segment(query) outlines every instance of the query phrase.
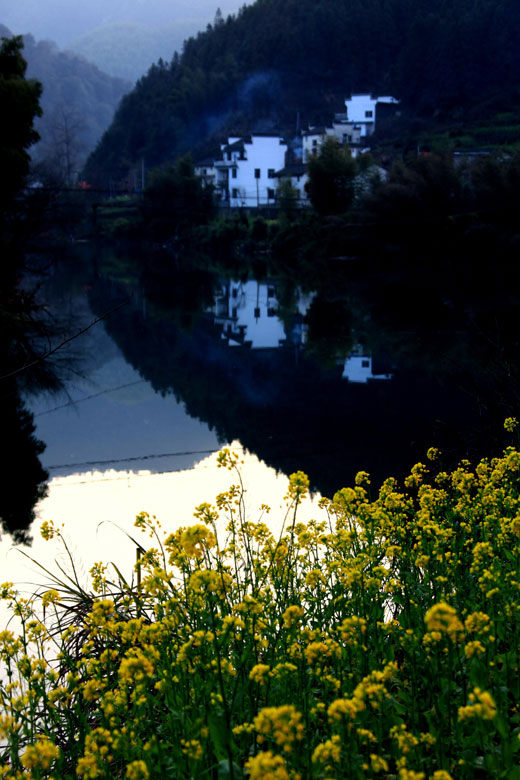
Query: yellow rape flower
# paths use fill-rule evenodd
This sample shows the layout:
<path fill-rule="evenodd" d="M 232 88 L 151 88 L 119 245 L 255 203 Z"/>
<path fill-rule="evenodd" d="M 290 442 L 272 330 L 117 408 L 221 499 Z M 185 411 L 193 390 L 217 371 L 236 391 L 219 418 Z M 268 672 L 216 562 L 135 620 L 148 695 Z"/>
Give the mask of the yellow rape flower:
<path fill-rule="evenodd" d="M 60 752 L 58 747 L 52 742 L 46 738 L 39 738 L 33 745 L 29 745 L 24 752 L 21 758 L 21 762 L 25 769 L 47 770 L 51 765 L 59 756 Z"/>
<path fill-rule="evenodd" d="M 330 704 L 327 711 L 328 717 L 330 721 L 337 720 L 341 720 L 342 716 L 346 716 L 351 719 L 354 719 L 357 714 L 365 709 L 365 704 L 361 698 L 353 697 L 349 699 L 338 699 Z"/>
<path fill-rule="evenodd" d="M 477 657 L 481 657 L 485 652 L 485 648 L 479 640 L 478 640 L 468 642 L 465 646 L 464 649 L 465 654 L 468 659 L 474 657 L 472 656 L 477 655 Z"/>
<path fill-rule="evenodd" d="M 249 758 L 245 765 L 245 768 L 249 775 L 251 780 L 289 780 L 289 775 L 286 763 L 282 756 L 275 755 L 270 751 L 266 751 Z"/>
<path fill-rule="evenodd" d="M 208 527 L 201 524 L 196 524 L 186 529 L 182 532 L 180 542 L 186 554 L 192 557 L 202 557 L 204 549 L 212 548 L 216 543 L 216 537 Z"/>
<path fill-rule="evenodd" d="M 191 760 L 200 760 L 203 754 L 203 751 L 201 743 L 198 740 L 194 739 L 186 741 L 181 739 L 182 752 Z"/>
<path fill-rule="evenodd" d="M 119 676 L 122 681 L 129 684 L 142 681 L 146 678 L 152 677 L 154 673 L 154 666 L 151 660 L 141 652 L 135 650 L 135 655 L 124 658 L 121 662 L 119 669 Z"/>
<path fill-rule="evenodd" d="M 371 769 L 376 773 L 382 772 L 380 771 L 388 772 L 388 764 L 386 760 L 380 756 L 376 754 L 370 754 L 371 764 Z"/>
<path fill-rule="evenodd" d="M 332 738 L 320 744 L 313 750 L 312 761 L 315 764 L 326 764 L 330 762 L 339 763 L 341 754 L 341 744 L 339 735 L 334 735 Z"/>
<path fill-rule="evenodd" d="M 50 589 L 45 592 L 42 596 L 41 601 L 44 610 L 48 604 L 54 604 L 59 603 L 61 598 L 59 592 L 54 589 Z"/>
<path fill-rule="evenodd" d="M 465 620 L 465 627 L 468 633 L 487 634 L 490 630 L 490 618 L 486 613 L 480 612 L 474 612 L 467 616 Z"/>
<path fill-rule="evenodd" d="M 514 431 L 518 426 L 518 420 L 514 417 L 509 417 L 505 419 L 504 424 L 504 429 L 509 432 L 514 432 Z"/>
<path fill-rule="evenodd" d="M 126 775 L 127 780 L 148 780 L 149 776 L 149 772 L 146 763 L 142 760 L 136 760 L 127 765 L 125 777 Z"/>
<path fill-rule="evenodd" d="M 263 664 L 256 664 L 251 670 L 249 674 L 249 678 L 253 681 L 258 683 L 259 685 L 263 685 L 265 681 L 265 677 L 269 674 L 270 670 L 269 665 Z"/>
<path fill-rule="evenodd" d="M 459 707 L 458 713 L 458 717 L 461 721 L 477 717 L 486 720 L 491 720 L 497 715 L 497 709 L 495 701 L 489 692 L 483 691 L 478 687 L 474 687 L 473 692 L 469 694 L 470 704 L 464 707 Z"/>
<path fill-rule="evenodd" d="M 343 620 L 340 627 L 341 638 L 348 644 L 356 644 L 356 639 L 359 634 L 364 635 L 367 629 L 367 621 L 363 618 L 356 616 L 352 616 Z"/>
<path fill-rule="evenodd" d="M 304 615 L 304 610 L 300 606 L 296 605 L 290 605 L 284 612 L 282 616 L 285 628 L 291 628 L 297 626 Z"/>
<path fill-rule="evenodd" d="M 279 707 L 271 707 L 263 708 L 254 719 L 254 726 L 259 735 L 258 739 L 259 743 L 267 737 L 274 739 L 277 745 L 290 749 L 290 744 L 296 740 L 301 740 L 303 736 L 304 727 L 301 713 L 297 711 L 293 705 L 283 705 Z"/>
<path fill-rule="evenodd" d="M 428 632 L 437 640 L 440 636 L 445 635 L 452 641 L 455 642 L 460 638 L 463 632 L 463 626 L 457 615 L 456 610 L 445 602 L 440 602 L 430 608 L 427 612 L 424 618 Z"/>

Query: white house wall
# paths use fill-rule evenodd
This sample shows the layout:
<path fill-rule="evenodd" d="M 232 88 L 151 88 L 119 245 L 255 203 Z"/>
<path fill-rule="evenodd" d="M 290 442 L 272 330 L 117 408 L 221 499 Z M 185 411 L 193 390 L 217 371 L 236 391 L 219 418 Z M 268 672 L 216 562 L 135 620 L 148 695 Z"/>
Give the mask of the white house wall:
<path fill-rule="evenodd" d="M 399 103 L 397 99 L 389 96 L 377 97 L 373 97 L 369 94 L 354 94 L 350 98 L 345 100 L 346 113 L 349 121 L 361 125 L 361 137 L 365 137 L 373 132 L 375 128 L 376 116 L 376 107 L 378 103 Z"/>
<path fill-rule="evenodd" d="M 287 144 L 283 143 L 279 137 L 252 136 L 252 143 L 245 143 L 245 152 L 246 160 L 238 160 L 236 168 L 230 171 L 229 182 L 230 205 L 237 207 L 254 207 L 270 203 L 273 204 L 277 183 L 274 173 L 284 167 Z"/>

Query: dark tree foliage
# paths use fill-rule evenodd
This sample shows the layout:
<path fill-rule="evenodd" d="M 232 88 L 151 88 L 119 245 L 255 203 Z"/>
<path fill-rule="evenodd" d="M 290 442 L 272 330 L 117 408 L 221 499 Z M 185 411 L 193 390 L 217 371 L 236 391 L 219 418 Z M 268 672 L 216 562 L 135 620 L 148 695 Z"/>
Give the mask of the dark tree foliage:
<path fill-rule="evenodd" d="M 35 345 L 32 339 L 40 330 L 33 295 L 22 290 L 19 284 L 23 269 L 23 255 L 24 243 L 31 228 L 31 212 L 28 200 L 23 197 L 22 188 L 29 169 L 28 148 L 39 139 L 33 128 L 33 119 L 40 114 L 39 99 L 42 87 L 38 82 L 25 78 L 26 64 L 21 53 L 23 45 L 21 36 L 10 39 L 2 38 L 0 49 L 0 156 L 2 171 L 2 185 L 0 192 L 0 384 L 1 429 L 3 436 L 3 454 L 0 469 L 2 476 L 2 489 L 0 497 L 0 528 L 13 532 L 15 539 L 21 542 L 26 536 L 25 531 L 34 518 L 34 503 L 46 493 L 43 482 L 47 476 L 38 460 L 38 455 L 43 449 L 43 445 L 35 439 L 32 417 L 24 407 L 20 395 L 21 379 L 37 381 L 48 375 L 46 369 L 37 360 L 35 373 L 19 372 L 24 365 L 33 363 Z"/>
<path fill-rule="evenodd" d="M 340 214 L 346 212 L 353 202 L 355 191 L 355 178 L 358 171 L 358 167 L 348 148 L 341 147 L 335 138 L 327 138 L 321 148 L 319 154 L 310 157 L 307 165 L 309 178 L 306 188 L 313 207 L 319 214 L 326 215 Z"/>
<path fill-rule="evenodd" d="M 350 92 L 370 91 L 379 94 L 392 94 L 401 99 L 404 111 L 427 117 L 446 115 L 460 120 L 492 99 L 505 111 L 516 91 L 520 60 L 520 4 L 512 0 L 324 0 L 258 0 L 235 16 L 220 21 L 186 42 L 182 55 L 168 65 L 154 65 L 122 104 L 113 123 L 87 165 L 87 178 L 113 176 L 144 156 L 155 166 L 200 145 L 214 132 L 249 131 L 259 119 L 286 130 L 294 129 L 297 111 L 303 121 L 323 121 L 342 108 L 343 101 Z"/>
<path fill-rule="evenodd" d="M 207 222 L 212 209 L 212 188 L 204 188 L 194 173 L 193 163 L 189 155 L 182 158 L 173 166 L 163 169 L 157 169 L 151 173 L 145 193 L 144 213 L 149 233 L 154 240 L 164 240 L 179 235 L 187 227 Z"/>
<path fill-rule="evenodd" d="M 3 37 L 0 49 L 0 102 L 2 118 L 0 125 L 0 159 L 2 171 L 2 186 L 0 190 L 0 206 L 3 212 L 13 200 L 28 172 L 30 158 L 28 152 L 29 147 L 40 138 L 33 128 L 34 117 L 41 114 L 39 99 L 41 92 L 41 86 L 37 81 L 25 78 L 26 63 L 21 54 L 23 43 L 21 36 L 9 39 Z"/>

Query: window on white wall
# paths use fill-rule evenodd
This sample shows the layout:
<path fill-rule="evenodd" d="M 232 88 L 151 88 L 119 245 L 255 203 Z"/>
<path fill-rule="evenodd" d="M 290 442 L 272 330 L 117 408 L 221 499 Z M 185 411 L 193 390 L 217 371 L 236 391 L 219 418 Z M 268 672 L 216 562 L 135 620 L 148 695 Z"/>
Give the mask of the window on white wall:
<path fill-rule="evenodd" d="M 237 178 L 237 170 L 238 169 L 234 168 L 232 170 L 232 178 Z"/>
<path fill-rule="evenodd" d="M 369 110 L 365 111 L 365 117 L 368 118 L 372 118 L 373 116 L 373 112 L 372 110 Z"/>
<path fill-rule="evenodd" d="M 270 168 L 269 170 L 268 168 L 268 178 L 274 178 L 274 173 L 275 173 L 274 169 Z"/>
<path fill-rule="evenodd" d="M 261 175 L 261 173 L 260 169 L 256 168 L 255 169 L 255 174 L 254 174 L 256 179 L 259 179 Z"/>

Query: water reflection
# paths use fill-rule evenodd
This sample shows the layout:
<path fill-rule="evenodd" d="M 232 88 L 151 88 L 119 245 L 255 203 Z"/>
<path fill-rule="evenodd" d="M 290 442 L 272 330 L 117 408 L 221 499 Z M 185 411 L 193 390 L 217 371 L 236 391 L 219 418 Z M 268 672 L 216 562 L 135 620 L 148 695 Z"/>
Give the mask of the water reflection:
<path fill-rule="evenodd" d="M 376 373 L 374 368 L 372 355 L 369 353 L 360 345 L 355 349 L 345 358 L 341 377 L 351 382 L 365 384 L 371 380 L 391 380 L 393 373 Z"/>
<path fill-rule="evenodd" d="M 74 474 L 88 469 L 147 470 L 157 473 L 192 468 L 205 454 L 234 439 L 268 465 L 286 474 L 301 468 L 309 474 L 313 488 L 326 496 L 353 480 L 358 469 L 372 473 L 374 485 L 391 474 L 400 478 L 433 445 L 445 451 L 446 462 L 498 451 L 504 442 L 502 422 L 518 398 L 518 373 L 512 348 L 501 342 L 507 362 L 496 353 L 492 363 L 471 328 L 452 316 L 452 326 L 438 318 L 429 328 L 423 315 L 414 324 L 412 295 L 385 299 L 380 288 L 348 277 L 342 268 L 311 284 L 274 268 L 267 278 L 253 279 L 245 272 L 228 274 L 187 265 L 166 255 L 129 257 L 108 252 L 67 260 L 45 288 L 48 307 L 72 306 L 86 318 L 104 318 L 76 343 L 87 357 L 80 375 L 68 384 L 68 398 L 32 401 L 39 436 L 48 446 L 41 462 L 52 476 Z M 427 309 L 423 293 L 421 314 Z"/>
<path fill-rule="evenodd" d="M 30 542 L 29 528 L 34 518 L 34 505 L 45 496 L 48 474 L 43 468 L 39 458 L 45 447 L 44 443 L 35 436 L 35 426 L 33 417 L 21 398 L 14 382 L 3 382 L 0 398 L 0 428 L 2 432 L 2 445 L 0 459 L 1 489 L 0 520 L 2 530 L 11 534 L 16 543 Z"/>
<path fill-rule="evenodd" d="M 289 327 L 280 317 L 280 308 L 275 284 L 253 280 L 242 281 L 236 280 L 223 281 L 215 296 L 214 305 L 209 309 L 214 315 L 214 323 L 222 328 L 222 338 L 227 341 L 228 346 L 247 346 L 253 349 L 276 349 L 290 342 L 298 347 L 306 342 L 307 329 L 304 319 L 312 300 L 313 294 L 304 295 L 300 289 L 296 289 Z"/>

